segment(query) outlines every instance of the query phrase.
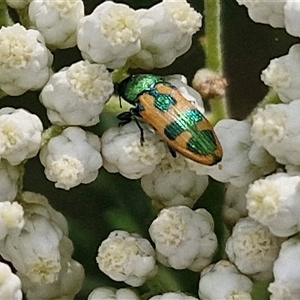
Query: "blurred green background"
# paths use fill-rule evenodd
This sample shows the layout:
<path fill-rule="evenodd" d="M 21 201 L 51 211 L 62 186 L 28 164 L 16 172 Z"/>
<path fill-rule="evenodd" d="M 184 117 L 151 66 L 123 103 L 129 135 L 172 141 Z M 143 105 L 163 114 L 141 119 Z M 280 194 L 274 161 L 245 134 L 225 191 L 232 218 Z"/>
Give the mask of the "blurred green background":
<path fill-rule="evenodd" d="M 96 181 L 88 185 L 82 185 L 69 191 L 55 189 L 54 184 L 46 180 L 43 169 L 37 157 L 28 161 L 26 165 L 26 173 L 24 181 L 24 189 L 44 194 L 55 209 L 61 212 L 67 217 L 70 230 L 70 235 L 75 247 L 74 258 L 84 265 L 86 273 L 86 278 L 83 289 L 76 299 L 85 299 L 92 289 L 99 286 L 110 285 L 121 287 L 126 286 L 121 283 L 115 283 L 99 271 L 95 259 L 99 245 L 112 229 L 121 229 L 139 233 L 148 238 L 148 227 L 157 213 L 151 208 L 150 200 L 141 189 L 138 180 L 128 180 L 117 174 L 109 174 L 102 168 Z M 286 54 L 290 46 L 299 40 L 287 35 L 284 29 L 275 29 L 268 25 L 258 24 L 251 21 L 244 6 L 239 6 L 235 0 L 223 0 L 222 5 L 222 11 L 224 63 L 224 72 L 229 84 L 227 92 L 231 113 L 231 117 L 240 120 L 246 117 L 252 109 L 265 95 L 267 89 L 260 80 L 260 73 L 269 63 L 270 59 Z M 204 35 L 205 27 L 195 36 L 192 48 L 169 67 L 152 72 L 165 75 L 177 73 L 184 74 L 190 82 L 194 74 L 198 69 L 204 67 L 205 60 L 204 55 L 199 43 L 199 38 Z M 1 100 L 1 106 L 23 107 L 40 116 L 46 129 L 50 124 L 47 119 L 45 110 L 38 100 L 38 92 L 29 92 L 19 97 L 6 97 Z M 213 182 L 205 194 L 197 203 L 196 207 L 206 207 L 217 218 L 221 210 L 223 188 L 220 184 Z M 184 292 L 188 292 L 196 296 L 199 275 L 189 271 L 172 271 L 174 278 L 178 280 Z M 54 69 L 57 70 L 81 59 L 80 53 L 77 48 L 63 50 L 55 50 L 54 55 Z M 115 116 L 103 115 L 100 125 L 87 129 L 99 134 L 112 124 L 117 124 Z M 160 1 L 135 1 L 115 1 L 129 4 L 133 8 L 148 8 Z M 90 14 L 96 6 L 104 1 L 85 0 L 86 14 Z M 203 10 L 203 0 L 188 0 L 193 7 L 204 15 Z M 217 234 L 222 235 L 221 225 L 216 224 Z M 141 287 L 140 292 L 147 292 L 147 288 Z"/>

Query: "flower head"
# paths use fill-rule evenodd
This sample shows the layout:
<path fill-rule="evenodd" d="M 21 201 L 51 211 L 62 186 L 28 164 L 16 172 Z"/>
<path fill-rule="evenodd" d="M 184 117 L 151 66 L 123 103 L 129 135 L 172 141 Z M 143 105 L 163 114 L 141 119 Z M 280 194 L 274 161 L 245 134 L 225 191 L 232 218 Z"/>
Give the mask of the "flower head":
<path fill-rule="evenodd" d="M 104 133 L 102 137 L 102 153 L 104 160 L 104 167 L 110 172 L 119 172 L 124 176 L 128 178 L 135 179 L 139 178 L 144 175 L 149 174 L 154 170 L 156 166 L 166 154 L 166 149 L 165 145 L 157 135 L 152 131 L 150 127 L 145 124 L 141 124 L 144 136 L 144 141 L 142 144 L 140 139 L 141 133 L 134 121 L 121 127 L 112 127 L 106 131 Z"/>
<path fill-rule="evenodd" d="M 59 272 L 61 268 L 60 262 L 59 245 L 64 233 L 55 222 L 55 220 L 51 218 L 49 214 L 44 214 L 48 209 L 48 203 L 33 203 L 27 203 L 24 216 L 25 223 L 22 231 L 16 235 L 8 235 L 4 241 L 0 245 L 0 253 L 5 259 L 13 263 L 14 267 L 22 274 L 30 278 L 33 282 L 44 283 L 50 283 L 57 280 Z M 23 199 L 31 198 L 31 201 L 35 201 L 29 195 L 33 193 L 27 193 Z"/>
<path fill-rule="evenodd" d="M 49 69 L 52 62 L 52 55 L 46 47 L 43 37 L 38 31 L 31 29 L 27 30 L 19 24 L 15 24 L 12 26 L 0 28 L 0 88 L 9 95 L 20 95 L 29 90 L 37 90 L 43 87 L 49 78 Z"/>
<path fill-rule="evenodd" d="M 116 281 L 123 281 L 132 286 L 139 286 L 143 284 L 147 278 L 154 276 L 157 271 L 157 267 L 155 263 L 155 252 L 151 245 L 148 241 L 137 234 L 130 234 L 124 231 L 115 231 L 110 233 L 107 239 L 103 241 L 98 250 L 97 262 L 100 270 Z"/>
<path fill-rule="evenodd" d="M 232 234 L 227 241 L 225 250 L 231 262 L 235 264 L 238 269 L 243 273 L 251 276 L 258 280 L 264 280 L 272 278 L 273 263 L 277 258 L 283 239 L 275 236 L 271 233 L 267 227 L 248 217 L 249 218 L 240 219 L 233 229 Z"/>
<path fill-rule="evenodd" d="M 43 89 L 40 95 L 40 100 L 47 109 L 48 117 L 53 124 L 58 125 L 73 125 L 90 126 L 99 123 L 99 115 L 113 91 L 113 85 L 111 77 L 104 65 L 96 64 L 92 64 L 87 61 L 80 61 L 68 67 L 63 69 L 53 75 Z"/>
<path fill-rule="evenodd" d="M 300 98 L 299 85 L 299 75 L 300 67 L 299 69 L 300 59 L 300 44 L 296 44 L 291 47 L 287 55 L 272 59 L 269 65 L 266 69 L 262 71 L 261 78 L 264 83 L 269 86 L 273 88 L 278 94 L 280 98 L 283 102 L 288 103 L 292 101 Z"/>
<path fill-rule="evenodd" d="M 152 202 L 155 207 L 160 208 L 178 205 L 184 205 L 192 207 L 197 200 L 204 192 L 208 184 L 208 175 L 198 175 L 189 169 L 185 159 L 180 155 L 178 153 L 176 158 L 174 158 L 169 154 L 157 165 L 155 169 L 151 174 L 143 176 L 141 179 L 141 185 L 146 194 L 152 199 Z"/>
<path fill-rule="evenodd" d="M 213 220 L 210 214 L 204 209 L 200 209 L 193 211 L 187 207 L 183 206 L 173 206 L 175 207 L 166 208 L 161 211 L 156 219 L 152 223 L 149 229 L 149 232 L 152 239 L 156 246 L 157 258 L 161 263 L 176 269 L 183 269 L 187 268 L 198 272 L 202 270 L 205 266 L 209 264 L 217 248 L 217 240 L 213 230 Z"/>
<path fill-rule="evenodd" d="M 140 37 L 141 47 L 140 51 L 129 60 L 128 63 L 131 67 L 147 69 L 160 68 L 170 65 L 176 58 L 184 53 L 190 48 L 192 41 L 192 35 L 199 30 L 202 24 L 201 23 L 202 16 L 198 13 L 184 0 L 177 1 L 165 0 L 147 10 L 143 9 L 138 10 L 137 13 L 139 17 L 141 26 L 141 35 Z"/>
<path fill-rule="evenodd" d="M 300 226 L 299 222 L 300 218 L 299 211 L 300 213 L 300 196 L 299 192 L 300 176 L 293 176 L 283 173 L 279 173 L 268 176 L 264 179 L 260 179 L 251 184 L 246 195 L 247 201 L 247 208 L 250 216 L 269 228 L 274 235 L 285 237 L 292 235 L 299 231 Z"/>
<path fill-rule="evenodd" d="M 84 17 L 84 6 L 82 0 L 58 0 L 54 1 L 46 0 L 31 0 L 28 11 L 30 20 L 35 28 L 40 31 L 45 39 L 46 44 L 50 45 L 51 47 L 66 48 L 74 47 L 76 44 L 77 26 L 80 19 Z"/>
<path fill-rule="evenodd" d="M 22 109 L 6 108 L 0 109 L 0 157 L 6 159 L 10 164 L 15 165 L 19 164 L 23 161 L 36 155 L 40 149 L 43 129 L 42 123 L 37 116 Z"/>
<path fill-rule="evenodd" d="M 78 29 L 78 34 L 77 39 L 78 47 L 81 51 L 84 58 L 94 62 L 104 64 L 109 68 L 119 68 L 125 65 L 128 58 L 136 53 L 140 50 L 140 28 L 139 19 L 135 11 L 124 4 L 114 3 L 111 1 L 106 1 L 97 7 L 92 14 L 81 19 Z"/>
<path fill-rule="evenodd" d="M 295 100 L 288 104 L 278 104 L 276 105 L 272 104 L 268 105 L 263 109 L 258 109 L 256 113 L 253 117 L 253 122 L 251 130 L 251 136 L 255 143 L 265 148 L 270 154 L 276 158 L 277 162 L 284 164 L 300 165 L 300 158 L 298 154 L 299 153 L 300 141 L 299 137 L 300 133 L 300 121 L 298 116 L 298 112 L 300 108 L 300 100 Z"/>
<path fill-rule="evenodd" d="M 100 153 L 100 142 L 99 137 L 89 132 L 86 132 L 79 128 L 73 127 L 69 127 L 63 131 L 60 135 L 52 138 L 47 144 L 42 147 L 40 154 L 40 159 L 45 168 L 45 173 L 48 179 L 55 182 L 56 187 L 65 189 L 67 190 L 80 184 L 81 183 L 89 183 L 95 180 L 98 174 L 98 170 L 102 165 L 102 159 Z"/>
<path fill-rule="evenodd" d="M 240 273 L 234 265 L 227 261 L 222 260 L 217 263 L 213 265 L 208 266 L 202 271 L 200 280 L 199 285 L 199 295 L 200 299 L 221 299 L 232 300 L 236 299 L 251 300 L 250 294 L 252 290 L 253 284 L 250 279 L 246 276 Z"/>

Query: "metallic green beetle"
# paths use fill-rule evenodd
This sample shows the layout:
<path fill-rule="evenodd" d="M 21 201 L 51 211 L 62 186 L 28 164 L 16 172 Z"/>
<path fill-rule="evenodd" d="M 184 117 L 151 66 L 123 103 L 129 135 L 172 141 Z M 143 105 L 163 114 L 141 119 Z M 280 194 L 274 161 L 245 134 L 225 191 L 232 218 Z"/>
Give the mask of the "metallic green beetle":
<path fill-rule="evenodd" d="M 143 140 L 143 132 L 141 127 L 135 117 L 140 117 L 155 129 L 171 148 L 177 151 L 193 161 L 207 165 L 213 165 L 219 162 L 222 158 L 222 148 L 211 124 L 197 108 L 181 94 L 177 88 L 161 77 L 149 74 L 141 74 L 137 75 L 133 75 L 127 78 L 119 84 L 118 90 L 119 96 L 134 106 L 129 112 L 122 113 L 118 117 L 123 124 L 128 122 L 134 118 L 141 131 L 141 140 Z"/>

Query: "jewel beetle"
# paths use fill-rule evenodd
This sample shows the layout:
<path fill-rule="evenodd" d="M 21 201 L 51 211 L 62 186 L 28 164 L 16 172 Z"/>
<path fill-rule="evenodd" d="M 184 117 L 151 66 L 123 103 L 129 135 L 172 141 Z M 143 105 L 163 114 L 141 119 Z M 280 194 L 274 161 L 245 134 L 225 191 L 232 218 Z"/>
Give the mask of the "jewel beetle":
<path fill-rule="evenodd" d="M 150 74 L 140 74 L 136 75 L 132 75 L 121 82 L 118 87 L 119 96 L 133 106 L 128 112 L 121 113 L 118 117 L 121 121 L 122 125 L 134 120 L 141 131 L 141 141 L 143 141 L 143 130 L 136 117 L 140 117 L 155 129 L 166 142 L 171 150 L 175 150 L 182 154 L 186 157 L 196 162 L 207 165 L 213 165 L 219 162 L 222 158 L 222 148 L 212 126 L 209 122 L 193 103 L 185 98 L 176 87 L 161 77 Z"/>

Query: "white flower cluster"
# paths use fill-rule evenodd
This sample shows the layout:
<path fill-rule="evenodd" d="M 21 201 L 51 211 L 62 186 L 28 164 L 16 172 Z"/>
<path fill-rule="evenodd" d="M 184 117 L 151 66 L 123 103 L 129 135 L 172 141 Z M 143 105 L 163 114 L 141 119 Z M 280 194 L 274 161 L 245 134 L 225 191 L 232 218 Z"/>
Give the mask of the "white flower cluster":
<path fill-rule="evenodd" d="M 200 174 L 207 174 L 217 180 L 227 184 L 223 212 L 224 221 L 230 230 L 230 235 L 226 242 L 226 255 L 235 273 L 247 279 L 242 283 L 235 283 L 240 288 L 234 287 L 234 279 L 222 274 L 228 262 L 209 266 L 202 272 L 199 287 L 199 297 L 206 299 L 250 299 L 252 284 L 249 278 L 259 281 L 275 279 L 267 288 L 271 294 L 270 299 L 296 299 L 300 298 L 299 280 L 300 276 L 299 261 L 300 207 L 300 161 L 299 157 L 300 141 L 299 123 L 300 101 L 299 83 L 300 65 L 300 44 L 292 45 L 287 55 L 272 59 L 268 67 L 262 71 L 261 78 L 264 83 L 272 88 L 270 95 L 252 114 L 247 120 L 237 121 L 229 119 L 220 121 L 215 127 L 215 131 L 219 138 L 224 152 L 222 161 L 212 167 L 205 167 L 188 161 L 191 169 Z M 237 0 L 238 3 L 246 6 L 250 16 L 254 21 L 269 24 L 275 27 L 284 27 L 289 34 L 300 37 L 300 30 L 298 14 L 300 6 L 298 1 L 263 1 L 259 0 L 247 1 Z M 270 97 L 276 93 L 278 98 Z"/>
<path fill-rule="evenodd" d="M 130 67 L 147 69 L 160 68 L 170 65 L 176 58 L 184 53 L 190 48 L 192 40 L 192 35 L 198 31 L 201 26 L 201 20 L 202 16 L 193 9 L 189 5 L 185 0 L 176 1 L 170 0 L 165 0 L 147 10 L 141 9 L 136 11 L 123 4 L 117 4 L 110 1 L 106 1 L 100 5 L 89 15 L 80 20 L 77 39 L 78 46 L 84 58 L 94 62 L 104 64 L 109 68 L 118 68 L 123 67 L 127 61 Z"/>
<path fill-rule="evenodd" d="M 14 275 L 10 275 L 6 280 L 10 280 L 10 288 L 2 279 L 0 290 L 1 299 L 21 299 L 20 280 L 22 283 L 22 289 L 26 294 L 27 299 L 47 299 L 60 297 L 62 295 L 72 297 L 78 292 L 83 280 L 83 270 L 82 266 L 71 258 L 73 251 L 73 247 L 72 243 L 67 236 L 68 230 L 65 218 L 51 207 L 44 196 L 30 192 L 23 192 L 20 201 L 21 205 L 15 202 L 1 202 L 0 209 L 1 236 L 0 247 L 0 254 L 5 260 L 10 262 L 17 271 L 17 275 L 21 279 L 16 280 Z M 1 272 L 9 273 L 5 268 L 1 266 Z M 72 277 L 72 285 L 70 280 Z"/>
<path fill-rule="evenodd" d="M 24 164 L 29 159 L 39 155 L 47 179 L 55 183 L 55 187 L 68 190 L 81 184 L 86 184 L 95 180 L 102 165 L 102 154 L 104 167 L 111 172 L 118 172 L 133 180 L 154 172 L 164 158 L 162 179 L 174 163 L 168 162 L 166 145 L 150 126 L 141 124 L 145 141 L 141 144 L 141 131 L 135 122 L 122 127 L 108 129 L 100 139 L 97 135 L 80 128 L 99 124 L 102 110 L 114 91 L 112 69 L 129 67 L 149 69 L 166 67 L 190 48 L 193 36 L 202 25 L 202 16 L 192 8 L 186 0 L 164 0 L 151 8 L 135 10 L 124 4 L 104 1 L 89 15 L 84 15 L 84 1 L 19 0 L 15 1 L 7 0 L 6 4 L 17 10 L 24 25 L 10 23 L 0 28 L 0 88 L 3 95 L 18 96 L 30 91 L 40 91 L 39 100 L 46 109 L 48 118 L 53 126 L 44 131 L 42 122 L 37 116 L 21 108 L 0 108 L 0 255 L 12 264 L 18 275 L 10 275 L 6 265 L 1 270 L 6 277 L 1 283 L 0 299 L 20 299 L 23 292 L 27 300 L 72 299 L 80 288 L 83 280 L 83 267 L 71 258 L 73 247 L 67 235 L 67 227 L 65 219 L 51 207 L 43 196 L 23 191 Z M 111 234 L 100 246 L 98 260 L 100 269 L 116 280 L 123 281 L 133 286 L 138 286 L 157 272 L 155 252 L 150 243 L 138 235 L 119 231 Z M 153 201 L 157 200 L 163 207 L 177 203 L 191 206 L 204 191 L 208 183 L 208 176 L 199 176 L 189 170 L 184 159 L 178 156 L 176 176 L 184 179 L 180 188 L 180 198 L 172 190 L 175 183 L 172 171 L 164 183 L 172 187 L 163 197 L 155 186 L 151 187 Z M 70 48 L 78 46 L 83 59 L 56 71 L 53 66 L 53 50 Z M 134 292 L 127 289 L 117 290 L 100 288 L 91 293 L 90 299 L 116 297 L 122 299 L 138 299 Z M 183 78 L 175 77 L 170 78 L 186 97 L 203 111 L 201 97 L 186 85 Z M 199 235 L 204 236 L 212 231 L 211 218 L 207 217 L 206 224 Z M 115 259 L 115 266 L 111 266 L 111 259 Z M 198 253 L 193 259 L 201 260 Z M 172 294 L 161 298 L 170 299 Z M 115 246 L 115 252 L 110 250 Z"/>
<path fill-rule="evenodd" d="M 12 274 L 6 265 L 0 264 L 3 280 L 0 287 L 0 299 L 20 299 L 22 291 L 28 300 L 72 299 L 81 287 L 84 275 L 82 266 L 72 259 L 73 246 L 68 237 L 66 220 L 50 206 L 43 196 L 22 190 L 23 164 L 38 153 L 47 179 L 55 183 L 55 187 L 68 190 L 81 184 L 87 184 L 95 180 L 102 165 L 108 172 L 119 173 L 130 179 L 140 179 L 142 187 L 151 200 L 155 208 L 161 210 L 149 229 L 149 234 L 155 247 L 146 239 L 137 234 L 120 230 L 112 231 L 99 247 L 97 261 L 100 270 L 114 280 L 138 287 L 156 275 L 158 268 L 156 261 L 163 265 L 178 270 L 187 269 L 201 273 L 198 295 L 202 299 L 249 299 L 253 284 L 251 280 L 275 280 L 268 286 L 272 299 L 300 299 L 299 281 L 300 213 L 300 125 L 299 121 L 300 101 L 299 81 L 300 67 L 300 44 L 292 46 L 288 54 L 272 60 L 261 76 L 262 81 L 277 93 L 282 103 L 263 105 L 254 112 L 249 119 L 240 121 L 229 119 L 219 121 L 214 128 L 223 149 L 222 161 L 212 166 L 200 165 L 181 156 L 171 157 L 165 144 L 152 127 L 136 120 L 120 127 L 105 128 L 101 138 L 81 128 L 96 125 L 100 122 L 100 115 L 114 91 L 113 80 L 117 81 L 118 71 L 113 69 L 141 68 L 147 70 L 169 66 L 190 48 L 193 36 L 202 25 L 202 16 L 191 7 L 186 0 L 164 0 L 150 8 L 135 10 L 124 4 L 104 1 L 89 15 L 84 16 L 84 6 L 82 0 L 30 0 L 7 1 L 8 5 L 28 12 L 29 30 L 19 24 L 0 28 L 0 90 L 8 95 L 17 96 L 30 91 L 40 91 L 39 99 L 47 111 L 48 118 L 53 126 L 43 132 L 43 124 L 37 116 L 21 108 L 1 108 L 0 114 L 0 255 L 12 264 L 18 276 Z M 299 1 L 290 1 L 236 0 L 247 7 L 250 17 L 255 21 L 270 24 L 274 27 L 284 27 L 289 34 L 300 38 Z M 205 208 L 191 209 L 208 185 L 209 177 L 226 184 L 226 196 L 223 208 L 223 219 L 231 232 L 226 244 L 227 259 L 210 265 L 218 247 L 212 215 Z M 76 47 L 80 50 L 83 59 L 56 71 L 52 70 L 53 56 L 50 50 Z M 142 298 L 130 289 L 99 287 L 91 292 L 88 299 L 138 299 Z M 179 75 L 165 78 L 203 113 L 202 98 Z M 153 296 L 150 300 L 191 300 L 195 298 L 179 291 Z"/>

